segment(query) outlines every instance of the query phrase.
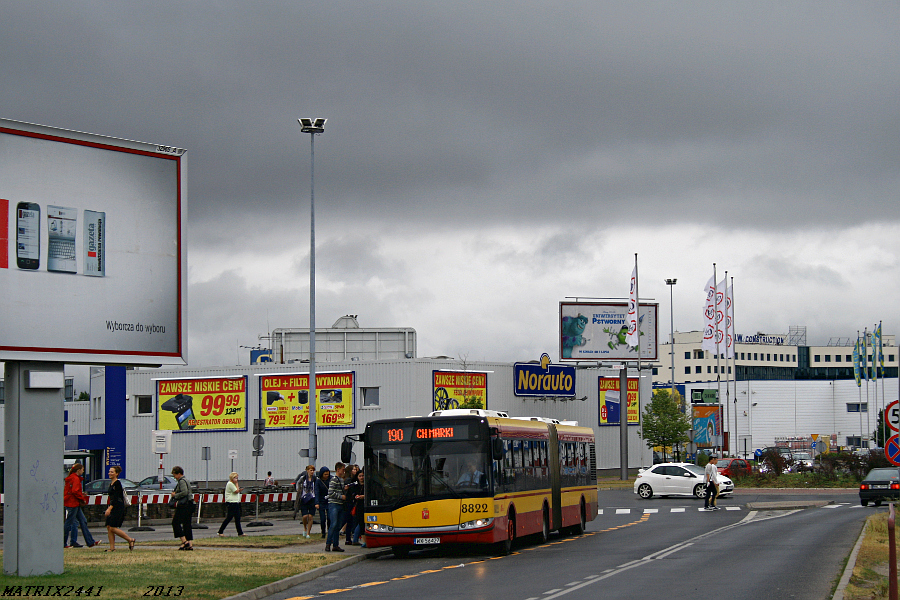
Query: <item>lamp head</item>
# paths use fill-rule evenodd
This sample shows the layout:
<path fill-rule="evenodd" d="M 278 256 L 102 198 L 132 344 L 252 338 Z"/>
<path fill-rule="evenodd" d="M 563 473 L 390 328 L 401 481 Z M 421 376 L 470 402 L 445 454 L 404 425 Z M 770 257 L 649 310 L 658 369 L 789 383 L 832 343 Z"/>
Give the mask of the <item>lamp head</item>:
<path fill-rule="evenodd" d="M 301 126 L 302 133 L 319 134 L 324 132 L 324 126 L 328 119 L 320 118 L 313 119 L 303 118 L 299 118 L 298 121 Z"/>

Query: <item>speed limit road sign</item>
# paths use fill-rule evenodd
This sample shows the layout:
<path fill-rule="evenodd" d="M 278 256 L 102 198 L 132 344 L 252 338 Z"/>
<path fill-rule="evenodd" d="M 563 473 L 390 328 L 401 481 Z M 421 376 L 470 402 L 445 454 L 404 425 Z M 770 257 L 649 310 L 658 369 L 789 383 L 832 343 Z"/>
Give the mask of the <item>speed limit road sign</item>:
<path fill-rule="evenodd" d="M 900 431 L 900 401 L 894 401 L 885 408 L 885 418 L 890 429 L 896 432 Z"/>

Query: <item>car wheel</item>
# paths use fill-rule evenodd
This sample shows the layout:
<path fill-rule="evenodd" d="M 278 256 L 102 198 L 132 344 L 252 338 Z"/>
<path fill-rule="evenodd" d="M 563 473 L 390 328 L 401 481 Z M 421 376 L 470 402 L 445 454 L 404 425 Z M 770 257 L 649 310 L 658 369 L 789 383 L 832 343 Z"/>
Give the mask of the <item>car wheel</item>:
<path fill-rule="evenodd" d="M 646 483 L 642 483 L 638 488 L 638 494 L 641 498 L 647 500 L 653 497 L 653 491 L 650 485 Z"/>
<path fill-rule="evenodd" d="M 694 496 L 699 499 L 705 499 L 706 495 L 706 490 L 704 484 L 698 484 L 694 486 L 693 493 Z"/>
<path fill-rule="evenodd" d="M 860 502 L 862 507 L 867 507 L 869 502 L 865 499 L 861 499 Z"/>

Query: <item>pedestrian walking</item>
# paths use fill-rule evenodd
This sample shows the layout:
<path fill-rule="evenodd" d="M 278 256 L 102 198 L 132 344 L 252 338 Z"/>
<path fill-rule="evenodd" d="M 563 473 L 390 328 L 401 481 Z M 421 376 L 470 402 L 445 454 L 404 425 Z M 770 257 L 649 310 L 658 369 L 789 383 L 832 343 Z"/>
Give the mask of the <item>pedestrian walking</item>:
<path fill-rule="evenodd" d="M 84 546 L 78 543 L 78 529 L 81 528 L 86 546 L 91 547 L 99 545 L 99 541 L 95 541 L 88 528 L 82 506 L 87 504 L 88 498 L 83 491 L 83 476 L 84 468 L 82 464 L 76 462 L 70 469 L 69 475 L 64 480 L 64 504 L 65 512 L 64 535 L 64 547 L 82 548 Z M 68 540 L 71 535 L 71 544 Z"/>
<path fill-rule="evenodd" d="M 115 537 L 117 536 L 127 541 L 130 550 L 133 550 L 136 540 L 127 535 L 121 528 L 125 518 L 126 510 L 124 487 L 118 477 L 122 470 L 120 466 L 114 465 L 109 468 L 108 476 L 111 481 L 108 491 L 108 499 L 109 505 L 105 512 L 105 524 L 108 532 L 109 548 L 104 551 L 111 552 L 115 551 Z"/>
<path fill-rule="evenodd" d="M 189 480 L 185 478 L 183 468 L 179 466 L 174 466 L 171 473 L 177 481 L 176 487 L 173 491 L 172 499 L 175 503 L 175 509 L 172 524 L 174 537 L 179 538 L 182 543 L 178 550 L 193 550 L 192 544 L 193 536 L 191 524 L 191 519 L 194 503 Z"/>
<path fill-rule="evenodd" d="M 234 519 L 235 527 L 239 536 L 245 535 L 242 530 L 240 519 L 241 519 L 241 499 L 240 494 L 242 490 L 238 483 L 239 475 L 235 471 L 229 474 L 229 480 L 225 488 L 225 492 L 226 518 L 220 526 L 218 533 L 218 537 L 224 537 L 224 531 L 228 524 Z"/>
<path fill-rule="evenodd" d="M 329 522 L 328 517 L 328 490 L 331 474 L 329 467 L 323 466 L 319 472 L 319 476 L 316 481 L 316 502 L 318 507 L 321 531 L 321 536 L 324 540 L 327 535 Z"/>
<path fill-rule="evenodd" d="M 345 474 L 345 465 L 338 461 L 335 465 L 334 474 L 330 477 L 328 495 L 328 517 L 330 522 L 326 542 L 325 551 L 344 552 L 344 549 L 340 547 L 339 543 L 341 526 L 343 522 L 343 516 L 344 502 L 346 498 L 343 478 Z"/>
<path fill-rule="evenodd" d="M 365 493 L 364 488 L 365 482 L 364 471 L 361 470 L 358 474 L 357 479 L 357 487 L 355 491 L 353 514 L 354 518 L 354 527 L 351 545 L 360 545 L 360 539 L 362 540 L 361 547 L 366 548 L 365 537 Z"/>
<path fill-rule="evenodd" d="M 314 515 L 317 509 L 316 498 L 316 484 L 315 469 L 314 465 L 307 465 L 303 478 L 298 482 L 297 491 L 300 502 L 300 510 L 304 527 L 304 537 L 309 540 L 314 519 Z"/>
<path fill-rule="evenodd" d="M 704 506 L 704 510 L 720 510 L 716 505 L 716 501 L 718 493 L 718 478 L 717 459 L 714 455 L 706 465 L 704 475 L 704 481 L 706 484 L 706 492 Z"/>

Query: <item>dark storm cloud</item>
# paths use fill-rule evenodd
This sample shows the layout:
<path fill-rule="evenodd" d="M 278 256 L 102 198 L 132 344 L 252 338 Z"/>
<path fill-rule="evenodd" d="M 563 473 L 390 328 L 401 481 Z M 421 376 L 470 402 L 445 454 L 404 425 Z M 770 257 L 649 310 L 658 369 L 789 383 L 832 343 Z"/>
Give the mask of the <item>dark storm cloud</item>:
<path fill-rule="evenodd" d="M 328 116 L 329 124 L 316 149 L 318 190 L 324 214 L 350 212 L 373 221 L 464 222 L 474 213 L 490 221 L 542 222 L 549 217 L 541 209 L 547 201 L 591 215 L 626 215 L 635 202 L 669 220 L 747 223 L 788 229 L 795 217 L 824 223 L 897 216 L 898 167 L 898 51 L 890 23 L 896 23 L 897 5 L 876 3 L 583 3 L 550 8 L 543 4 L 295 3 L 136 4 L 128 7 L 97 3 L 41 5 L 37 2 L 7 5 L 7 22 L 17 24 L 1 38 L 4 116 L 189 148 L 191 218 L 219 220 L 222 214 L 293 211 L 308 182 L 308 137 L 299 133 L 296 116 Z M 726 206 L 714 217 L 708 213 L 711 202 Z"/>

